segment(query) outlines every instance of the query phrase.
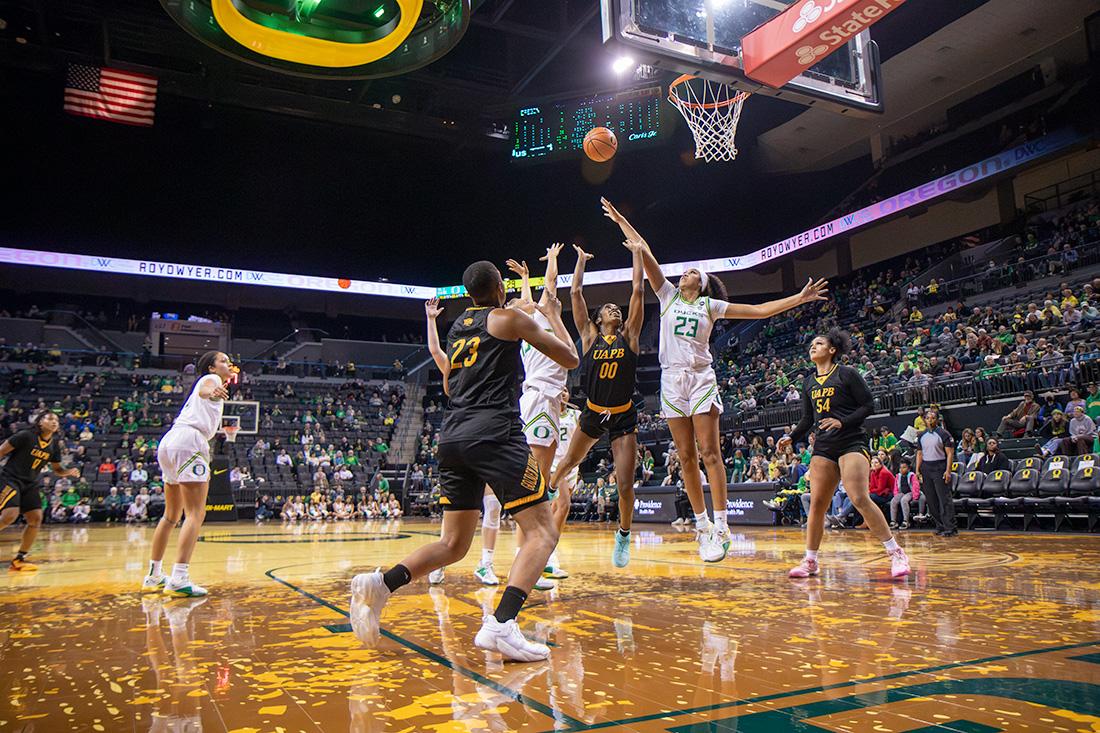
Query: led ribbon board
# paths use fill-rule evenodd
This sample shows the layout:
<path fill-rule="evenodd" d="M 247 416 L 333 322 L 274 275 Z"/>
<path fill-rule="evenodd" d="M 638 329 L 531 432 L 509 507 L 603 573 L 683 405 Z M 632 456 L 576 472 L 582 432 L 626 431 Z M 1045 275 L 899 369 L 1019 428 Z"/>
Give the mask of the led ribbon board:
<path fill-rule="evenodd" d="M 926 204 L 951 192 L 1076 144 L 1085 138 L 1074 130 L 1065 129 L 1013 148 L 924 184 L 747 254 L 738 256 L 664 264 L 661 269 L 667 276 L 675 276 L 694 266 L 709 272 L 745 270 L 796 252 L 902 211 Z M 279 287 L 331 292 L 419 299 L 464 297 L 464 286 L 434 287 L 362 281 L 339 278 L 267 272 L 235 268 L 127 259 L 0 247 L 0 263 L 100 272 L 108 274 L 169 278 L 241 285 Z M 631 267 L 587 272 L 584 281 L 587 285 L 630 282 Z M 571 284 L 573 274 L 559 275 L 558 284 L 563 289 Z M 508 291 L 519 290 L 519 280 L 506 280 Z M 532 287 L 541 287 L 543 278 L 530 278 Z"/>

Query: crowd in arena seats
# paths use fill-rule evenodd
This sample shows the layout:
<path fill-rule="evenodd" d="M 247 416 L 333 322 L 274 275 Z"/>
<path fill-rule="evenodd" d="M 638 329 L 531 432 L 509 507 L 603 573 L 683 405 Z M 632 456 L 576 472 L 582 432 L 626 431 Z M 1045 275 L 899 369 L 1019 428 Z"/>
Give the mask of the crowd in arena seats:
<path fill-rule="evenodd" d="M 78 479 L 59 478 L 44 490 L 44 509 L 48 522 L 84 522 L 92 518 L 120 522 L 156 521 L 164 510 L 163 485 L 156 456 L 159 441 L 184 401 L 193 375 L 105 368 L 61 368 L 48 366 L 43 359 L 26 358 L 47 349 L 22 347 L 18 367 L 11 358 L 0 370 L 0 441 L 24 425 L 37 410 L 49 409 L 59 414 L 65 461 L 82 472 Z M 388 465 L 389 443 L 404 403 L 403 382 L 369 382 L 353 378 L 326 382 L 253 380 L 246 371 L 232 392 L 233 400 L 258 400 L 257 434 L 238 435 L 238 440 L 220 446 L 231 464 L 230 485 L 237 496 L 280 507 L 291 496 L 324 493 L 326 516 L 335 514 L 329 505 L 346 492 L 347 502 L 368 497 L 366 515 L 355 501 L 354 516 L 392 516 L 394 496 L 384 472 Z M 372 500 L 380 504 L 378 512 L 371 512 Z"/>

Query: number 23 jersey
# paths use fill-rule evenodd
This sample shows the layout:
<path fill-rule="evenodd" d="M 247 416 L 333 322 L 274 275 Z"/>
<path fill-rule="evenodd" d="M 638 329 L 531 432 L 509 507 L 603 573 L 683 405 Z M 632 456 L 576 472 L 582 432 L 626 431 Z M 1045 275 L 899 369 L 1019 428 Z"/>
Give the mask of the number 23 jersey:
<path fill-rule="evenodd" d="M 667 280 L 657 293 L 660 304 L 660 334 L 659 359 L 662 369 L 681 369 L 696 370 L 710 367 L 713 361 L 709 347 L 709 342 L 714 322 L 725 313 L 728 303 L 702 295 L 691 302 L 685 300 L 676 286 Z"/>

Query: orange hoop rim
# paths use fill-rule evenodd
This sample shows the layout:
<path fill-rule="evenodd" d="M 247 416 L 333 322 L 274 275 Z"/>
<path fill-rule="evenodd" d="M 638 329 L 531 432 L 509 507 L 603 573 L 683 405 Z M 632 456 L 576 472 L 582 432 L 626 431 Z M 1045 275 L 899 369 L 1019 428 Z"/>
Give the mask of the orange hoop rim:
<path fill-rule="evenodd" d="M 222 428 L 223 433 L 226 435 L 227 439 L 230 439 L 235 437 L 240 429 L 239 425 L 226 424 Z"/>
<path fill-rule="evenodd" d="M 711 110 L 724 108 L 744 101 L 752 92 L 740 91 L 729 99 L 724 101 L 704 103 L 690 102 L 679 97 L 674 90 L 680 85 L 701 77 L 690 74 L 683 74 L 671 83 L 669 87 L 668 98 L 671 103 L 691 109 L 702 109 Z M 703 79 L 709 83 L 721 83 L 709 81 L 711 80 Z"/>

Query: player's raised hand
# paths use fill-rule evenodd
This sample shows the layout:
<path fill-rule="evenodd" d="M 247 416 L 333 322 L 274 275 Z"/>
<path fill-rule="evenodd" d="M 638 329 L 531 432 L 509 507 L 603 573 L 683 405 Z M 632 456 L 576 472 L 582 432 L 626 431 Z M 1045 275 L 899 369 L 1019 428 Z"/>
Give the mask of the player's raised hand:
<path fill-rule="evenodd" d="M 605 216 L 606 216 L 613 221 L 620 224 L 626 221 L 625 217 L 618 211 L 610 201 L 603 197 L 600 200 Z"/>
<path fill-rule="evenodd" d="M 211 399 L 215 401 L 222 400 L 228 400 L 230 396 L 228 389 L 225 385 L 221 384 L 214 388 L 211 395 Z"/>
<path fill-rule="evenodd" d="M 807 303 L 816 301 L 827 300 L 828 288 L 828 281 L 825 279 L 820 279 L 815 282 L 811 276 L 800 293 L 800 303 Z"/>
<path fill-rule="evenodd" d="M 560 317 L 562 310 L 562 305 L 560 300 L 555 296 L 546 295 L 541 301 L 534 304 L 536 309 L 549 319 L 555 317 Z"/>
<path fill-rule="evenodd" d="M 521 277 L 527 277 L 529 274 L 529 270 L 526 261 L 519 262 L 513 259 L 508 259 L 506 262 L 506 267 L 514 273 Z"/>
<path fill-rule="evenodd" d="M 438 297 L 433 297 L 433 298 L 425 302 L 425 309 L 426 317 L 431 320 L 435 320 L 443 311 L 443 308 L 439 306 L 439 301 Z"/>
<path fill-rule="evenodd" d="M 573 247 L 577 254 L 579 260 L 587 261 L 593 259 L 594 255 L 589 253 L 584 250 L 578 245 L 574 244 Z"/>
<path fill-rule="evenodd" d="M 623 242 L 623 246 L 628 249 L 632 253 L 640 253 L 644 251 L 647 245 L 644 241 L 632 239 L 628 239 Z"/>
<path fill-rule="evenodd" d="M 780 438 L 776 445 L 776 450 L 781 452 L 785 450 L 792 445 L 792 440 L 789 435 L 785 435 Z"/>
<path fill-rule="evenodd" d="M 564 247 L 564 243 L 555 242 L 548 247 L 544 256 L 540 257 L 540 261 L 548 261 L 551 257 L 556 258 Z"/>

